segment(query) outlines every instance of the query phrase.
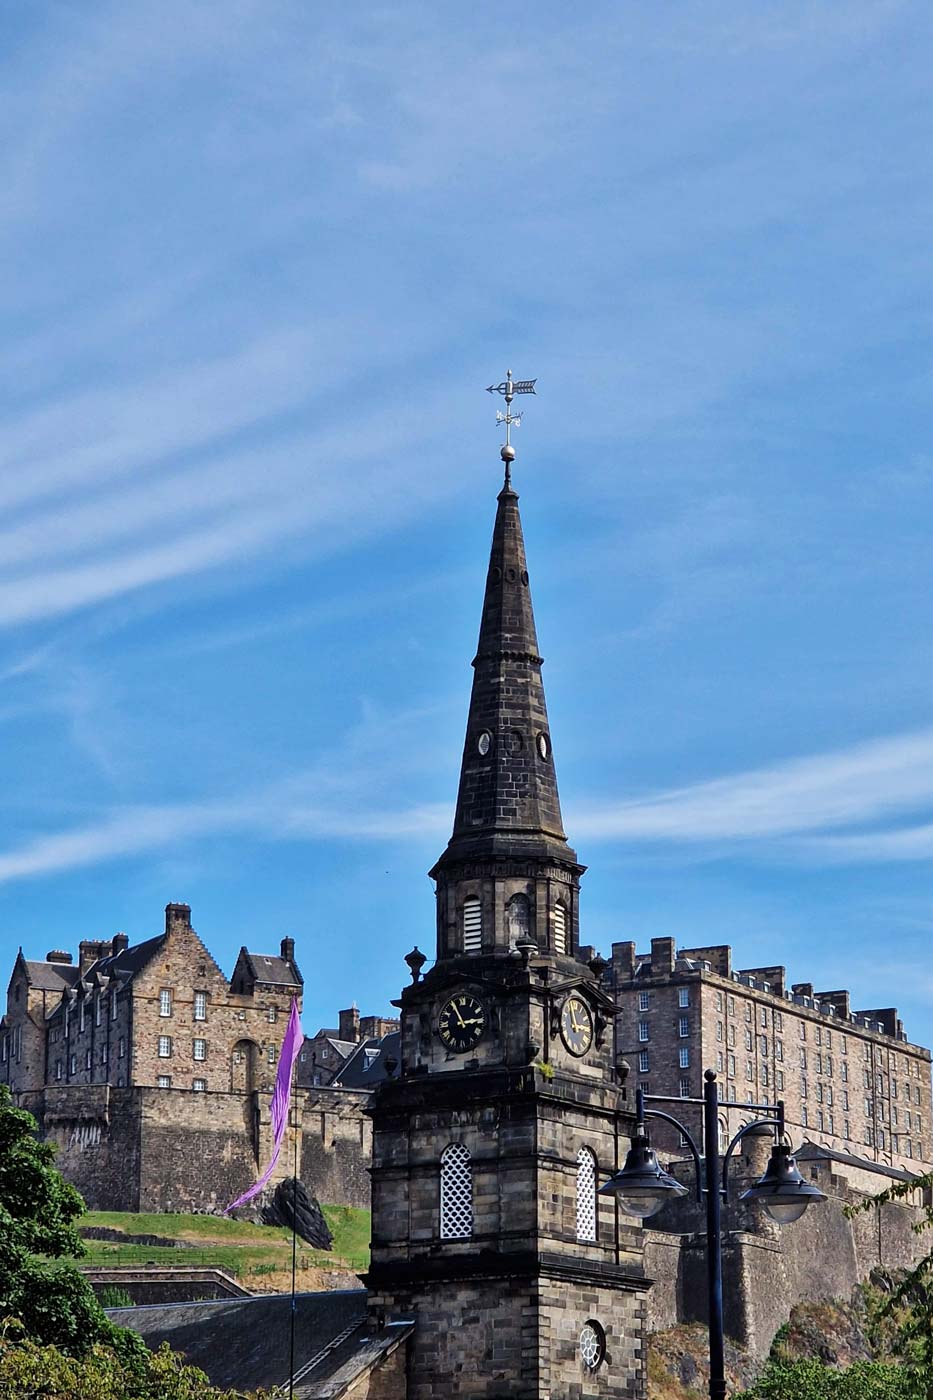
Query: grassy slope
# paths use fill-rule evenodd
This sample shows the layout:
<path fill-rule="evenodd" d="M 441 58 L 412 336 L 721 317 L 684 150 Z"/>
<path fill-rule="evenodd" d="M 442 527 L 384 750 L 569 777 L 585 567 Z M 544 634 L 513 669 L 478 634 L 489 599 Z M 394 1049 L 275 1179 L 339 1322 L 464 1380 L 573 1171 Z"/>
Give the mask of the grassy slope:
<path fill-rule="evenodd" d="M 292 1240 L 288 1230 L 206 1215 L 136 1214 L 92 1211 L 81 1217 L 80 1225 L 86 1227 L 102 1226 L 129 1234 L 148 1234 L 190 1242 L 185 1249 L 94 1240 L 86 1240 L 88 1255 L 80 1261 L 85 1266 L 102 1266 L 148 1262 L 219 1266 L 238 1276 L 246 1287 L 262 1287 L 265 1276 L 278 1275 L 290 1268 Z M 299 1240 L 298 1267 L 302 1273 L 310 1269 L 362 1271 L 369 1265 L 370 1212 L 343 1206 L 322 1207 L 334 1237 L 333 1252 L 315 1251 Z"/>

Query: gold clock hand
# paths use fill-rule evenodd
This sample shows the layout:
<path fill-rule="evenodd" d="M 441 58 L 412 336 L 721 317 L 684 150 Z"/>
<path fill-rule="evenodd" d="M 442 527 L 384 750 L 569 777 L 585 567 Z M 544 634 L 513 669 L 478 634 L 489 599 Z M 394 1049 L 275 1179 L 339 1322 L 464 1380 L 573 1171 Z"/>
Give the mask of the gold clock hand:
<path fill-rule="evenodd" d="M 464 1026 L 465 1023 L 455 1003 L 451 1003 L 451 1005 L 455 1015 L 456 1015 L 460 1026 Z"/>

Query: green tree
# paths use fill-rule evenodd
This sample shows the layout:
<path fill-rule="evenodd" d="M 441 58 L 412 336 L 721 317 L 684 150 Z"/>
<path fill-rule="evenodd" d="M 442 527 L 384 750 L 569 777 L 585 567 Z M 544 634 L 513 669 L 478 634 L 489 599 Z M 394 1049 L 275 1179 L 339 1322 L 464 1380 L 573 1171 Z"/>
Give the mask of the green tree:
<path fill-rule="evenodd" d="M 752 1388 L 739 1396 L 736 1400 L 913 1400 L 910 1378 L 901 1366 L 892 1363 L 859 1361 L 839 1370 L 814 1358 L 791 1360 L 770 1359 L 762 1375 Z"/>
<path fill-rule="evenodd" d="M 31 1339 L 40 1344 L 53 1344 L 72 1356 L 82 1356 L 98 1341 L 115 1348 L 128 1364 L 144 1359 L 147 1350 L 139 1337 L 110 1323 L 84 1276 L 63 1261 L 82 1256 L 85 1248 L 74 1224 L 85 1209 L 81 1197 L 55 1170 L 53 1146 L 37 1141 L 35 1120 L 28 1112 L 14 1107 L 8 1087 L 0 1085 L 0 1319 L 18 1318 Z"/>
<path fill-rule="evenodd" d="M 47 1400 L 243 1400 L 236 1392 L 221 1392 L 212 1386 L 202 1371 L 188 1365 L 165 1345 L 155 1354 L 147 1353 L 143 1362 L 127 1364 L 112 1348 L 98 1344 L 91 1346 L 83 1357 L 75 1357 L 54 1346 L 38 1344 L 24 1336 L 21 1324 L 12 1321 L 0 1325 L 0 1395 L 5 1400 L 35 1400 L 40 1396 Z"/>

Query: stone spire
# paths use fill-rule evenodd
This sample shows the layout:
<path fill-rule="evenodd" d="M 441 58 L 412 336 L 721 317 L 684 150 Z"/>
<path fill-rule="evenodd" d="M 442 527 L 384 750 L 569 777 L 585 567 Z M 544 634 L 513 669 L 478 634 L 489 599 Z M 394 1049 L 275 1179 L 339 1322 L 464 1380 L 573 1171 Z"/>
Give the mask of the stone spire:
<path fill-rule="evenodd" d="M 517 493 L 512 488 L 508 475 L 498 500 L 484 599 L 452 839 L 438 866 L 465 859 L 492 857 L 535 858 L 576 864 L 576 857 L 565 841 L 541 671 Z"/>

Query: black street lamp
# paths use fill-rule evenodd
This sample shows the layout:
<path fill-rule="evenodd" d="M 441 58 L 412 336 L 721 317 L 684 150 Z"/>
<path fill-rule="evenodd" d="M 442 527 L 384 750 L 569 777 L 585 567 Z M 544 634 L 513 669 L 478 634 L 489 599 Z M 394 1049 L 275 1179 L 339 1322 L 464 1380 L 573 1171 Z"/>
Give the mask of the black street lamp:
<path fill-rule="evenodd" d="M 728 1167 L 733 1151 L 746 1135 L 768 1125 L 775 1128 L 775 1141 L 768 1167 L 760 1179 L 740 1195 L 741 1200 L 760 1200 L 771 1217 L 781 1225 L 800 1219 L 810 1202 L 826 1200 L 824 1193 L 801 1177 L 789 1146 L 785 1142 L 785 1116 L 783 1100 L 774 1105 L 719 1101 L 717 1075 L 709 1069 L 705 1074 L 704 1097 L 679 1099 L 644 1094 L 640 1089 L 636 1091 L 636 1131 L 624 1166 L 598 1192 L 615 1197 L 621 1209 L 640 1219 L 648 1219 L 671 1200 L 687 1195 L 689 1189 L 660 1167 L 647 1135 L 646 1118 L 652 1117 L 667 1121 L 679 1130 L 688 1143 L 695 1162 L 697 1202 L 706 1206 L 710 1374 L 709 1393 L 712 1400 L 722 1400 L 726 1396 L 722 1275 L 721 1201 L 728 1198 Z M 648 1102 L 691 1103 L 702 1105 L 704 1152 L 702 1156 L 688 1128 L 669 1113 L 644 1107 Z M 758 1118 L 745 1125 L 731 1140 L 720 1162 L 718 1135 L 718 1113 L 721 1106 L 750 1110 L 775 1116 Z"/>

